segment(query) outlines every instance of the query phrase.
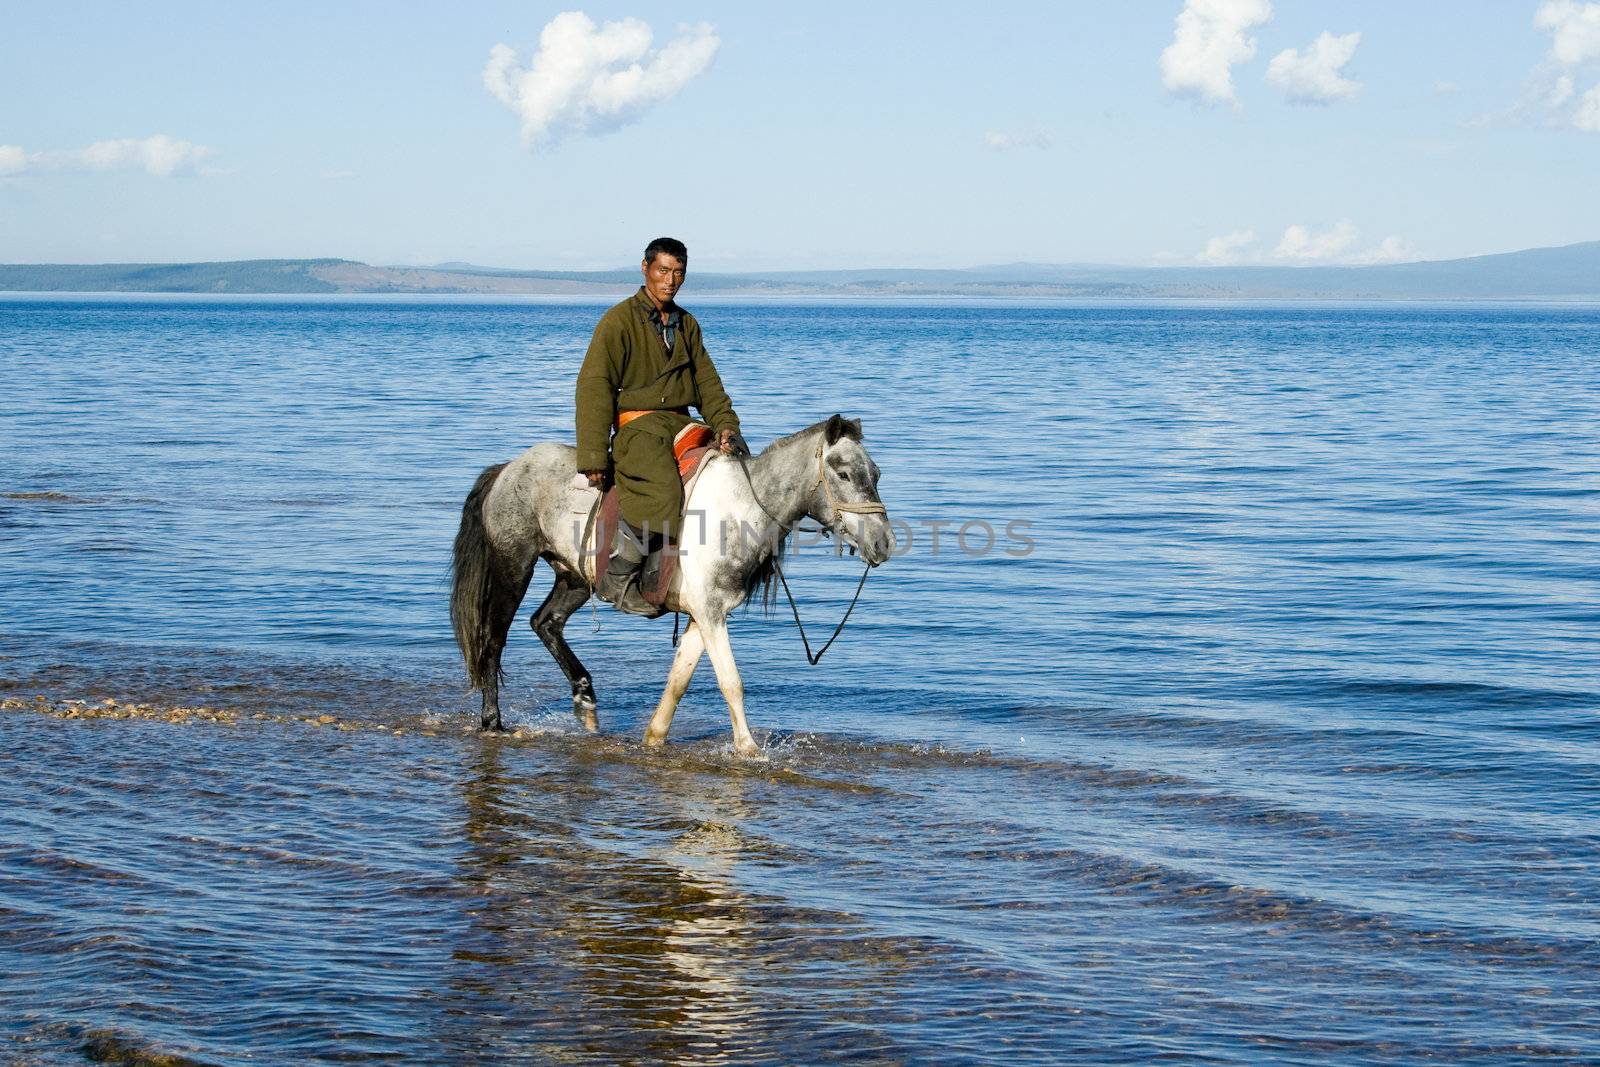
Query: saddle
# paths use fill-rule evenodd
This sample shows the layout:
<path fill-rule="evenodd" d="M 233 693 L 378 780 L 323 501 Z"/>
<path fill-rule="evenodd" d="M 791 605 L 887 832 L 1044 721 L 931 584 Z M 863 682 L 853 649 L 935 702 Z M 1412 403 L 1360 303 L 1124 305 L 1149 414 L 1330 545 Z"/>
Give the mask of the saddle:
<path fill-rule="evenodd" d="M 595 560 L 591 580 L 596 581 L 606 570 L 620 517 L 619 493 L 613 484 L 590 508 L 582 544 L 585 555 Z M 714 450 L 714 433 L 706 424 L 691 421 L 674 436 L 673 448 L 684 490 L 685 508 L 691 491 L 705 460 Z M 652 589 L 640 589 L 645 601 L 657 606 L 663 605 L 675 574 L 677 558 L 674 553 L 664 552 L 661 562 L 658 585 Z"/>

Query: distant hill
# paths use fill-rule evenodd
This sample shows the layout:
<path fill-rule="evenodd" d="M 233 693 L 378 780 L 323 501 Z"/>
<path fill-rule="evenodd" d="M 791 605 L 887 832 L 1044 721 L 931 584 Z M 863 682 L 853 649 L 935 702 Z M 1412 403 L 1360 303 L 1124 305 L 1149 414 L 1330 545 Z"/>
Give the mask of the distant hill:
<path fill-rule="evenodd" d="M 1016 265 L 986 270 L 992 277 L 1039 283 L 1074 284 L 1088 281 L 1210 290 L 1221 295 L 1284 297 L 1488 299 L 1600 299 L 1600 241 L 1443 261 L 1426 261 L 1357 267 L 1285 267 L 1263 266 L 1132 268 Z"/>
<path fill-rule="evenodd" d="M 228 262 L 171 264 L 29 265 L 0 265 L 0 291 L 121 292 L 176 293 L 226 292 L 239 293 L 331 293 L 340 291 L 336 285 L 317 276 L 316 271 L 348 262 L 335 259 L 306 260 L 259 260 Z"/>
<path fill-rule="evenodd" d="M 1202 266 L 1134 268 L 1105 265 L 1012 264 L 964 269 L 876 269 L 692 274 L 694 296 L 924 297 L 1022 299 L 1067 298 L 1488 299 L 1600 300 L 1600 241 L 1460 259 L 1354 267 Z M 341 258 L 174 264 L 0 265 L 0 291 L 198 293 L 432 293 L 620 297 L 638 285 L 637 270 L 591 271 L 512 270 L 453 263 L 425 267 L 374 266 Z"/>

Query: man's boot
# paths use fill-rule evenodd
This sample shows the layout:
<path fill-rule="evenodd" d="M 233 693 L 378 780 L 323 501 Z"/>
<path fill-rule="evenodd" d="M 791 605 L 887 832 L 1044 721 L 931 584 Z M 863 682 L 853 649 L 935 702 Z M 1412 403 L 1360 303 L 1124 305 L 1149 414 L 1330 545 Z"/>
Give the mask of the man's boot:
<path fill-rule="evenodd" d="M 642 533 L 634 529 L 624 520 L 619 521 L 606 571 L 597 586 L 596 595 L 624 611 L 649 617 L 656 617 L 663 613 L 663 609 L 648 603 L 641 594 L 638 578 L 641 565 L 645 562 L 646 554 Z"/>
<path fill-rule="evenodd" d="M 639 586 L 642 595 L 649 603 L 663 608 L 667 589 L 670 585 L 678 555 L 676 543 L 662 536 L 658 535 L 652 539 L 650 550 L 640 571 Z"/>

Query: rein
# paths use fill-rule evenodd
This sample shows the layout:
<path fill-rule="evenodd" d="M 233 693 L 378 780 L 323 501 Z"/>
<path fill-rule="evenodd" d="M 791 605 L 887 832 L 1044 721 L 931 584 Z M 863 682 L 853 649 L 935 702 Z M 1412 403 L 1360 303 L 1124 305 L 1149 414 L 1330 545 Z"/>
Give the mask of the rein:
<path fill-rule="evenodd" d="M 794 598 L 781 567 L 781 548 L 773 554 L 773 565 L 784 590 L 801 636 L 808 664 L 815 666 L 839 636 L 853 611 L 864 587 L 866 578 L 871 569 L 870 563 L 865 566 L 849 606 L 831 636 L 817 651 L 813 653 Z M 818 465 L 818 484 L 822 488 L 830 508 L 830 521 L 821 528 L 830 533 L 844 513 L 871 514 L 887 514 L 886 506 L 880 502 L 867 502 L 859 503 L 838 501 L 827 484 L 823 444 L 819 442 L 817 453 Z M 735 456 L 743 470 L 753 498 L 764 513 L 782 529 L 789 529 L 761 500 L 755 489 L 744 454 L 738 452 Z"/>

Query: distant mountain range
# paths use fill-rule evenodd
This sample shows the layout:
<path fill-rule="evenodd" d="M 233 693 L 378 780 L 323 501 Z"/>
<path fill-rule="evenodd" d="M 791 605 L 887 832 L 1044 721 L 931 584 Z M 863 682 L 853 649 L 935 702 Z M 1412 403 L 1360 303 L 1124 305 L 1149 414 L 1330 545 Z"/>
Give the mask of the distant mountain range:
<path fill-rule="evenodd" d="M 900 297 L 1010 299 L 1072 298 L 1481 299 L 1600 300 L 1600 241 L 1461 259 L 1343 267 L 1218 266 L 1152 267 L 1016 264 L 960 269 L 882 269 L 691 274 L 694 296 L 741 296 L 871 298 Z M 0 291 L 271 294 L 336 293 L 539 295 L 604 298 L 622 296 L 638 286 L 638 270 L 580 271 L 505 270 L 455 262 L 433 266 L 374 266 L 340 258 L 168 264 L 0 265 Z"/>

